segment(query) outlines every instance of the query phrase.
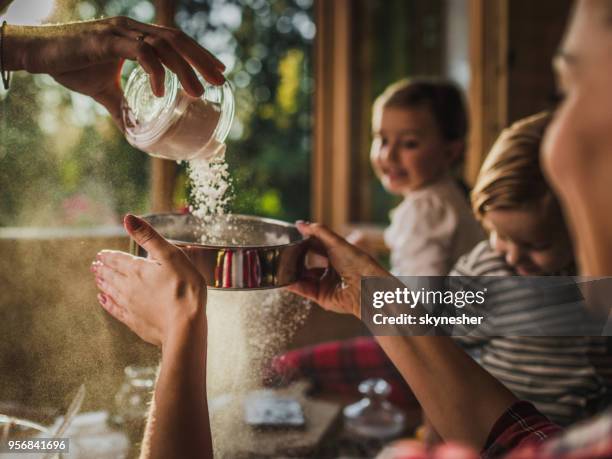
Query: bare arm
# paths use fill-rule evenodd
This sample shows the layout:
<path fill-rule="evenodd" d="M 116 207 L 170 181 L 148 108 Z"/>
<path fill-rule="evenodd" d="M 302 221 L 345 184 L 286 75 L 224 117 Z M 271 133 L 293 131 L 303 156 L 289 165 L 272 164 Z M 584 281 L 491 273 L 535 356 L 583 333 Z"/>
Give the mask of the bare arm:
<path fill-rule="evenodd" d="M 410 386 L 428 418 L 444 440 L 453 440 L 470 445 L 480 450 L 485 444 L 487 438 L 494 424 L 504 412 L 517 400 L 515 396 L 464 352 L 451 338 L 440 336 L 423 336 L 415 337 L 393 336 L 377 336 L 377 340 Z"/>
<path fill-rule="evenodd" d="M 126 228 L 133 238 L 147 250 L 152 259 L 137 258 L 123 252 L 101 251 L 93 265 L 97 285 L 101 292 L 99 300 L 104 309 L 127 326 L 145 341 L 160 346 L 162 350 L 161 368 L 154 392 L 154 401 L 149 415 L 140 458 L 156 458 L 163 459 L 175 457 L 186 458 L 210 459 L 213 455 L 206 392 L 207 323 L 206 318 L 206 292 L 204 280 L 183 252 L 163 239 L 145 222 L 129 215 L 126 219 Z"/>
<path fill-rule="evenodd" d="M 504 411 L 517 400 L 504 386 L 469 357 L 451 338 L 439 336 L 406 337 L 396 336 L 378 336 L 377 340 L 410 386 L 433 425 L 444 439 L 463 442 L 478 449 L 482 448 L 494 424 Z M 360 317 L 360 284 L 362 276 L 391 276 L 369 257 L 323 226 L 316 224 L 298 224 L 300 231 L 315 238 L 320 244 L 317 250 L 327 256 L 332 267 L 324 272 L 309 272 L 306 279 L 292 286 L 291 290 L 315 301 L 325 308 L 340 313 L 348 313 Z"/>
<path fill-rule="evenodd" d="M 187 324 L 184 329 L 169 339 L 163 350 L 160 372 L 155 389 L 154 398 L 149 414 L 141 451 L 141 458 L 166 458 L 170 457 L 193 458 L 213 458 L 206 392 L 206 325 L 204 320 L 199 320 L 191 324 Z"/>

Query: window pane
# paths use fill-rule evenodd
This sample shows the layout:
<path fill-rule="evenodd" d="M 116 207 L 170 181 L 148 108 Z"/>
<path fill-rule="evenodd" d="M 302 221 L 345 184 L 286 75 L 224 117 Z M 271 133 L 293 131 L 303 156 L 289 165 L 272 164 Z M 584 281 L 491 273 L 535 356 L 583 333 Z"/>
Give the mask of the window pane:
<path fill-rule="evenodd" d="M 2 195 L 0 202 L 0 226 L 83 226 L 117 224 L 126 212 L 143 213 L 148 207 L 149 172 L 147 156 L 130 147 L 103 108 L 89 98 L 65 89 L 46 76 L 14 71 L 10 89 L 0 104 L 1 121 L 0 156 L 0 188 Z M 55 22 L 97 17 L 109 12 L 94 2 L 83 1 L 78 3 L 66 1 L 48 21 Z M 38 24 L 42 18 L 38 9 L 32 8 L 32 2 L 21 4 L 14 1 L 7 13 L 7 19 L 13 23 Z M 152 19 L 152 9 L 146 14 L 135 15 L 136 8 L 143 2 L 132 0 L 120 2 L 106 2 L 119 13 L 147 19 Z M 39 0 L 42 10 L 43 4 L 53 4 L 53 0 Z"/>
<path fill-rule="evenodd" d="M 391 195 L 384 190 L 373 173 L 369 159 L 371 139 L 371 108 L 375 99 L 390 84 L 400 79 L 415 76 L 433 76 L 446 74 L 445 44 L 447 23 L 446 12 L 446 2 L 442 0 L 356 0 L 353 30 L 354 39 L 353 82 L 354 118 L 351 127 L 354 143 L 352 169 L 354 180 L 351 191 L 351 222 L 366 222 L 387 223 L 389 210 L 400 202 L 401 197 Z"/>
<path fill-rule="evenodd" d="M 310 158 L 312 127 L 311 101 L 313 88 L 311 51 L 315 31 L 311 0 L 207 0 L 201 1 L 179 0 L 176 21 L 179 26 L 222 60 L 227 68 L 226 74 L 235 91 L 237 113 L 228 141 L 227 159 L 233 179 L 235 196 L 232 207 L 233 212 L 262 215 L 289 220 L 308 217 L 310 205 Z"/>
<path fill-rule="evenodd" d="M 247 1 L 225 0 L 177 1 L 176 24 L 221 58 L 227 66 L 227 74 L 235 89 L 237 114 L 228 142 L 227 158 L 234 181 L 233 211 L 289 219 L 308 217 L 310 205 L 311 102 L 313 87 L 311 54 L 315 28 L 312 17 L 312 0 Z M 10 93 L 1 101 L 0 176 L 0 226 L 85 226 L 118 223 L 125 212 L 146 213 L 149 207 L 149 157 L 129 146 L 102 108 L 86 97 L 67 91 L 48 77 L 16 72 L 13 77 Z M 59 6 L 49 22 L 57 22 L 123 14 L 142 21 L 153 21 L 155 11 L 151 2 L 140 0 L 84 1 L 77 2 L 56 2 Z M 187 205 L 188 185 L 183 166 L 175 193 L 176 207 Z M 18 11 L 31 25 L 40 20 L 33 11 Z M 126 64 L 123 74 L 127 75 L 131 67 Z"/>

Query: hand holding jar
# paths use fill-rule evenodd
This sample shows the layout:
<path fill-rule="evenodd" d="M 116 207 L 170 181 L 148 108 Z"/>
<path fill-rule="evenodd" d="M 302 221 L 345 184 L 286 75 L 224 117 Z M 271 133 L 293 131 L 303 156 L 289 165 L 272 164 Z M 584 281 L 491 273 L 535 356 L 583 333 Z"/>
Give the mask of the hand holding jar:
<path fill-rule="evenodd" d="M 131 74 L 125 87 L 125 97 L 123 105 L 123 118 L 126 138 L 135 147 L 153 156 L 173 160 L 206 160 L 225 153 L 224 141 L 229 133 L 234 114 L 234 100 L 232 91 L 228 81 L 219 86 L 210 84 L 203 77 L 197 77 L 204 90 L 200 96 L 194 97 L 183 85 L 179 78 L 167 69 L 165 79 L 165 88 L 161 97 L 152 90 L 148 75 L 142 67 L 138 67 Z"/>
<path fill-rule="evenodd" d="M 180 82 L 185 93 L 193 97 L 200 97 L 205 91 L 197 72 L 212 85 L 222 85 L 225 80 L 223 76 L 224 65 L 196 42 L 178 29 L 142 23 L 125 17 L 114 17 L 105 19 L 65 24 L 38 26 L 16 26 L 8 24 L 2 27 L 2 70 L 6 72 L 20 70 L 25 70 L 31 73 L 47 73 L 67 88 L 92 97 L 106 108 L 119 126 L 123 127 L 121 108 L 123 97 L 119 76 L 124 59 L 136 60 L 149 77 L 152 93 L 159 97 L 164 96 L 167 83 L 167 68 Z"/>

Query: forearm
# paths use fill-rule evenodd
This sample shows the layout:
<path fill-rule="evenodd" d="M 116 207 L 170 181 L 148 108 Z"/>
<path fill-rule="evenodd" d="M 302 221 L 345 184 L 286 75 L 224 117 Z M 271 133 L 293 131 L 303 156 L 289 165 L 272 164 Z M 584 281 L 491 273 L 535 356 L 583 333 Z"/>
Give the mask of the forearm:
<path fill-rule="evenodd" d="M 484 446 L 491 429 L 500 416 L 517 400 L 503 385 L 488 373 L 462 350 L 451 338 L 442 336 L 403 337 L 399 336 L 378 336 L 377 340 L 410 386 L 430 421 L 444 439 L 458 441 L 480 449 Z"/>
<path fill-rule="evenodd" d="M 162 349 L 162 359 L 160 372 L 154 394 L 154 402 L 151 408 L 140 458 L 166 458 L 170 457 L 193 458 L 212 458 L 212 444 L 206 394 L 206 343 L 207 329 L 204 315 L 191 322 L 169 338 Z"/>

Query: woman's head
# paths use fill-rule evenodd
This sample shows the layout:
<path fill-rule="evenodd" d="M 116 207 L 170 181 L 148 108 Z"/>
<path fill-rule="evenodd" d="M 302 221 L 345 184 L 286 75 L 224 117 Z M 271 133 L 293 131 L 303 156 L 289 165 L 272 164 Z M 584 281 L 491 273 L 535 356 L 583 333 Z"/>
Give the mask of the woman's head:
<path fill-rule="evenodd" d="M 612 214 L 609 209 L 612 198 L 612 87 L 610 80 L 612 69 L 612 0 L 581 0 L 576 2 L 573 16 L 554 62 L 560 91 L 564 96 L 547 133 L 543 150 L 544 166 L 563 204 L 575 237 L 581 269 L 586 275 L 612 275 Z"/>
<path fill-rule="evenodd" d="M 505 256 L 506 261 L 521 275 L 540 275 L 554 272 L 569 266 L 573 260 L 572 247 L 558 202 L 544 178 L 539 161 L 540 146 L 544 132 L 551 119 L 549 114 L 544 113 L 521 120 L 502 132 L 485 160 L 472 193 L 472 205 L 475 213 L 489 232 L 492 247 Z"/>
<path fill-rule="evenodd" d="M 440 178 L 463 154 L 468 126 L 467 116 L 464 101 L 461 93 L 455 85 L 447 81 L 432 79 L 412 79 L 400 81 L 388 87 L 377 99 L 374 104 L 372 125 L 374 138 L 371 149 L 371 160 L 374 170 L 385 188 L 391 193 L 403 195 L 420 188 Z"/>

